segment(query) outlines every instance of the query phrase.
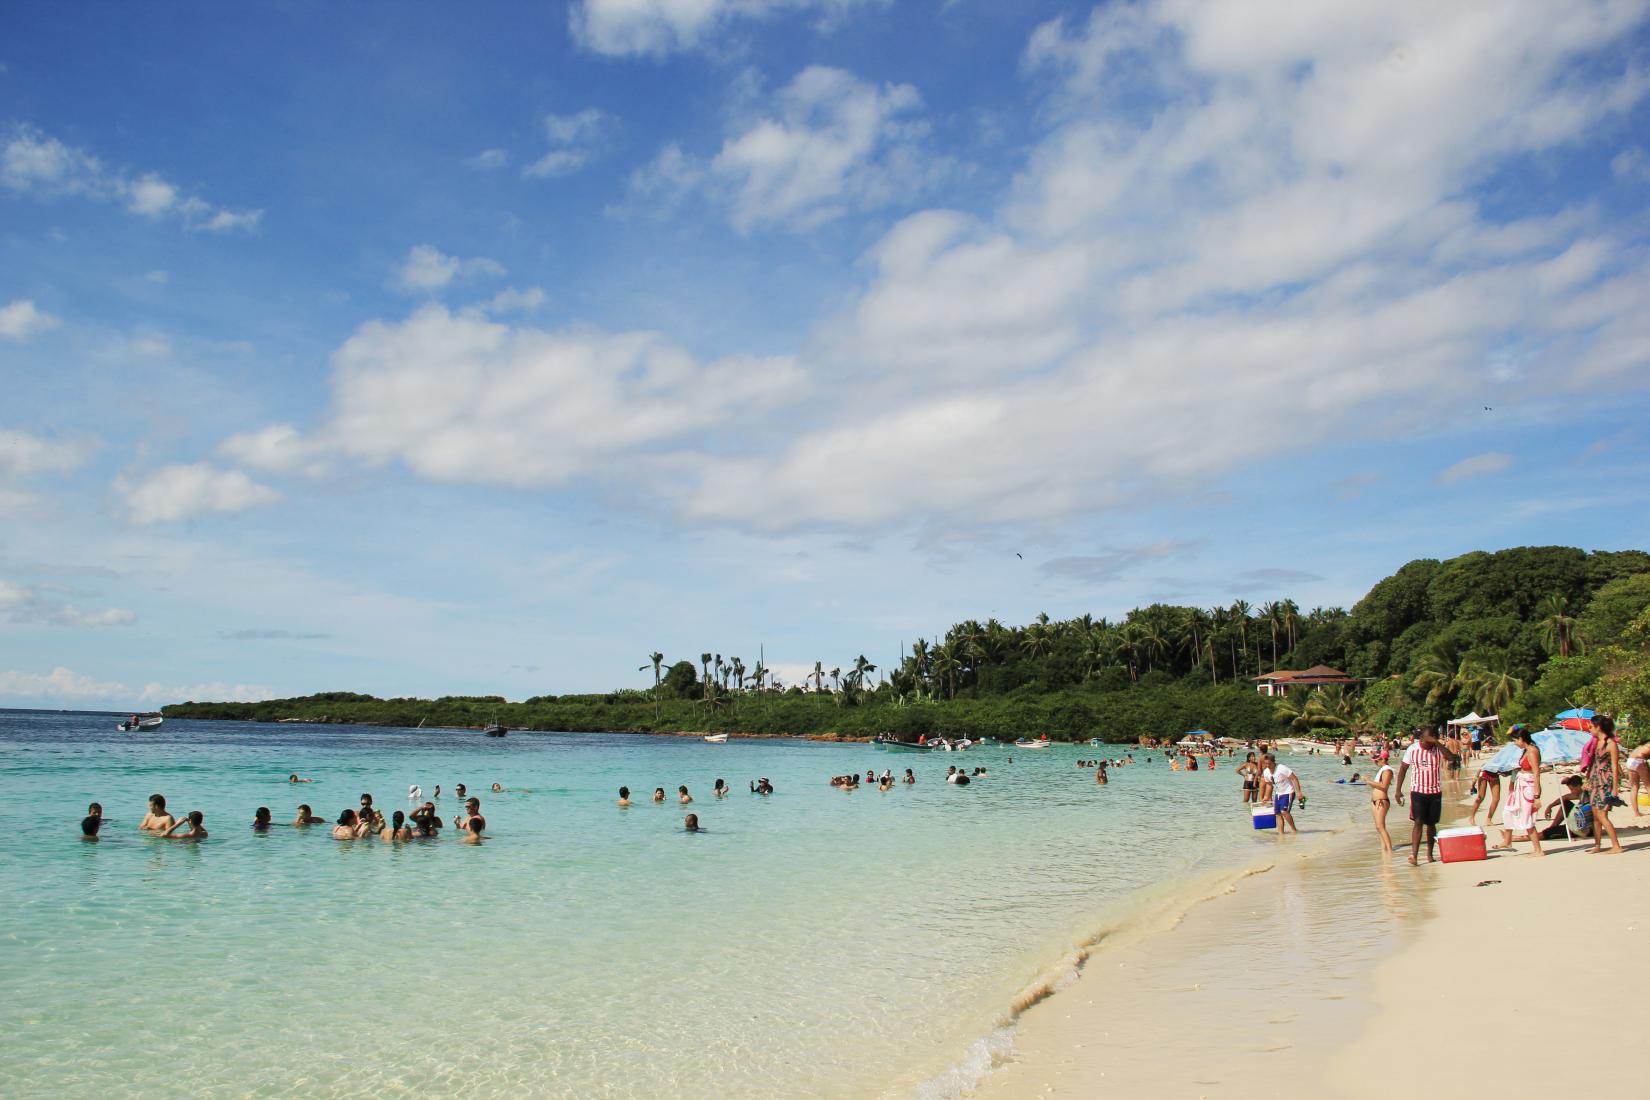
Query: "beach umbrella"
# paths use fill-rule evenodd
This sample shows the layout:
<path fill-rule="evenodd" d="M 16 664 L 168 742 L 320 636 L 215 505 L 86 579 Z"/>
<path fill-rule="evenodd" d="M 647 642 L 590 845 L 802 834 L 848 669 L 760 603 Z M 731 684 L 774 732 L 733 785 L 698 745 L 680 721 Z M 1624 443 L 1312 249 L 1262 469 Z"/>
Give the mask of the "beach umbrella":
<path fill-rule="evenodd" d="M 1549 729 L 1535 734 L 1534 739 L 1541 750 L 1543 763 L 1567 763 L 1579 761 L 1583 749 L 1590 739 L 1588 735 L 1569 729 Z"/>
<path fill-rule="evenodd" d="M 1557 726 L 1567 730 L 1576 731 L 1588 731 L 1592 730 L 1592 723 L 1587 719 L 1578 717 L 1562 718 L 1557 722 Z"/>
<path fill-rule="evenodd" d="M 1584 719 L 1589 720 L 1595 717 L 1596 713 L 1594 710 L 1585 708 L 1573 708 L 1558 713 L 1555 717 L 1561 720 L 1570 719 Z"/>
<path fill-rule="evenodd" d="M 1517 770 L 1523 757 L 1524 748 L 1517 744 L 1508 744 L 1501 748 L 1481 765 L 1481 770 L 1494 774 L 1506 774 Z M 1545 751 L 1543 747 L 1544 759 L 1545 761 Z"/>

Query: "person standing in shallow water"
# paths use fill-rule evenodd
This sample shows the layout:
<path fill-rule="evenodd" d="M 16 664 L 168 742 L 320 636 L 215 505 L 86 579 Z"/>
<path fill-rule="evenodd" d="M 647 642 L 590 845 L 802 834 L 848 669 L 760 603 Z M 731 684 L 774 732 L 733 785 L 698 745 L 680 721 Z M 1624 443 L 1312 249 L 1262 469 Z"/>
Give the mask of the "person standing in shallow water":
<path fill-rule="evenodd" d="M 164 833 L 174 825 L 178 820 L 166 810 L 166 800 L 163 795 L 157 793 L 150 796 L 148 812 L 140 825 L 140 830 L 145 832 Z"/>

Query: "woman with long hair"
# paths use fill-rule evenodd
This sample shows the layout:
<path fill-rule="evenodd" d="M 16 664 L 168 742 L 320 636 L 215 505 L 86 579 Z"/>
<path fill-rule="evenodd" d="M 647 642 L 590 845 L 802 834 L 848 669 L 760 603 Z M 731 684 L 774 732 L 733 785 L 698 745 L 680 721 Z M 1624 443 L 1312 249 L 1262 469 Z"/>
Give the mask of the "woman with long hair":
<path fill-rule="evenodd" d="M 1517 770 L 1512 774 L 1502 811 L 1502 842 L 1495 847 L 1499 849 L 1511 849 L 1515 831 L 1531 841 L 1534 856 L 1543 856 L 1537 823 L 1540 794 L 1541 751 L 1528 729 L 1522 726 L 1514 726 L 1510 734 L 1510 739 L 1524 750 Z"/>
<path fill-rule="evenodd" d="M 1594 843 L 1587 853 L 1594 854 L 1602 852 L 1604 836 L 1608 835 L 1611 845 L 1608 854 L 1622 854 L 1623 850 L 1613 824 L 1609 817 L 1609 799 L 1615 796 L 1620 784 L 1621 769 L 1619 744 L 1615 735 L 1613 719 L 1607 715 L 1598 715 L 1593 719 L 1594 735 L 1583 754 L 1586 761 L 1587 789 L 1592 808 L 1593 832 Z"/>
<path fill-rule="evenodd" d="M 1368 781 L 1370 790 L 1372 815 L 1375 827 L 1381 842 L 1383 853 L 1390 855 L 1393 851 L 1393 844 L 1386 824 L 1391 802 L 1391 786 L 1395 770 L 1383 760 L 1375 773 Z"/>

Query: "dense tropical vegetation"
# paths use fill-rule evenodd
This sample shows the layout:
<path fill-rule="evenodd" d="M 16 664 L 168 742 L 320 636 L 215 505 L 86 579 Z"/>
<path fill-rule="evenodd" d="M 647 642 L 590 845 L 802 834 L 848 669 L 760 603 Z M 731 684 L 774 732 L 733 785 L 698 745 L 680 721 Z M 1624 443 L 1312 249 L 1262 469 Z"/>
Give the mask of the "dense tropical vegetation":
<path fill-rule="evenodd" d="M 1473 709 L 1537 722 L 1569 705 L 1590 704 L 1622 715 L 1650 714 L 1650 553 L 1531 547 L 1411 562 L 1373 587 L 1353 608 L 1301 608 L 1290 599 L 1207 608 L 1152 604 L 1115 621 L 1086 615 L 1058 622 L 1043 614 L 1023 627 L 970 619 L 909 647 L 896 668 L 880 668 L 862 655 L 843 663 L 816 661 L 801 683 L 786 684 L 760 657 L 752 664 L 709 651 L 676 662 L 653 650 L 637 671 L 651 675 L 651 686 L 596 695 L 539 696 L 514 704 L 495 696 L 389 700 L 340 692 L 264 703 L 188 703 L 165 708 L 171 716 L 474 726 L 498 717 L 515 728 L 585 731 L 737 731 L 848 736 L 946 734 L 1007 738 L 1045 733 L 1057 738 L 1165 736 L 1203 727 L 1238 736 L 1317 732 L 1394 732 Z M 1321 664 L 1340 668 L 1360 682 L 1270 699 L 1254 691 L 1254 678 L 1277 669 L 1299 669 Z"/>

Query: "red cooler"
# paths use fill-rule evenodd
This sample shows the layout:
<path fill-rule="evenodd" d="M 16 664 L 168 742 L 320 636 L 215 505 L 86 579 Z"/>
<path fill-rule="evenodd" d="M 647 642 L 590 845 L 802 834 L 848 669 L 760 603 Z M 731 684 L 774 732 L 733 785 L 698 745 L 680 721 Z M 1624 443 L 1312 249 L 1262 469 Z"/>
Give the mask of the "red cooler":
<path fill-rule="evenodd" d="M 1487 858 L 1485 833 L 1481 827 L 1461 827 L 1439 831 L 1437 837 L 1441 859 L 1445 863 L 1477 861 L 1481 861 Z"/>

